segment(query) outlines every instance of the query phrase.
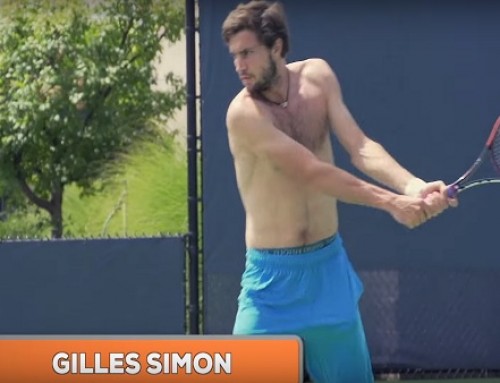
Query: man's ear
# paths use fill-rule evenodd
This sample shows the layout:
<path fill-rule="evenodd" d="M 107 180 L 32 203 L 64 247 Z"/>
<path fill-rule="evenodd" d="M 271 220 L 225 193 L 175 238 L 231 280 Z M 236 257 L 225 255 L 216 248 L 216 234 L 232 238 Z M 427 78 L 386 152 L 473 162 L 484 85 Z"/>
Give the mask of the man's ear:
<path fill-rule="evenodd" d="M 282 55 L 283 45 L 283 41 L 281 38 L 277 38 L 274 43 L 273 47 L 272 48 L 273 53 L 281 57 Z"/>

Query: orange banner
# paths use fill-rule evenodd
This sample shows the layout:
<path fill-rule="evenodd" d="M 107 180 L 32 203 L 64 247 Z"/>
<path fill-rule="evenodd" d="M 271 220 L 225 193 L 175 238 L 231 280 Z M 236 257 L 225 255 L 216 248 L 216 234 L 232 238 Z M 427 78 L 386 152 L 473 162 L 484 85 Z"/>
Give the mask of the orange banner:
<path fill-rule="evenodd" d="M 0 381 L 6 383 L 41 383 L 132 382 L 144 383 L 157 382 L 225 382 L 252 383 L 263 382 L 297 383 L 302 382 L 302 344 L 300 338 L 292 336 L 254 336 L 238 337 L 234 336 L 118 337 L 75 337 L 59 336 L 9 337 L 0 337 Z"/>

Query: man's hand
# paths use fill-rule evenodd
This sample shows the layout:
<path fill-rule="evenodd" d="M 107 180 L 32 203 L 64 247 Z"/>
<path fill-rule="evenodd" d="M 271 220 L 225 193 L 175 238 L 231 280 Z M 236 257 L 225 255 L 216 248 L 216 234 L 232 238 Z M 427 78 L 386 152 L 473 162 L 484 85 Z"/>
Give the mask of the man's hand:
<path fill-rule="evenodd" d="M 435 181 L 427 183 L 420 191 L 419 195 L 424 199 L 424 205 L 425 211 L 429 219 L 438 215 L 450 206 L 454 207 L 458 206 L 458 200 L 455 198 L 449 198 L 447 194 L 447 188 L 446 184 L 442 181 Z"/>
<path fill-rule="evenodd" d="M 446 191 L 447 187 L 443 181 L 438 181 L 426 182 L 418 178 L 415 178 L 409 182 L 405 189 L 405 194 L 411 196 L 417 196 L 424 199 L 424 211 L 427 219 L 435 217 L 441 213 L 450 206 L 454 207 L 458 206 L 458 200 L 455 198 L 449 198 Z"/>
<path fill-rule="evenodd" d="M 428 218 L 425 211 L 425 203 L 423 198 L 403 195 L 398 195 L 392 200 L 388 211 L 396 221 L 411 229 L 415 228 L 425 222 Z"/>

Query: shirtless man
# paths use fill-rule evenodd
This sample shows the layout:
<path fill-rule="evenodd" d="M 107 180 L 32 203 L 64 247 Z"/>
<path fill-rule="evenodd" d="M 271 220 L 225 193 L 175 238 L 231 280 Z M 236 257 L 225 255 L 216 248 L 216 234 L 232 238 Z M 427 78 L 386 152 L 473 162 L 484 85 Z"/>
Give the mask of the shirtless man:
<path fill-rule="evenodd" d="M 290 63 L 285 62 L 289 43 L 285 14 L 281 4 L 255 0 L 240 5 L 229 14 L 223 24 L 222 35 L 234 60 L 235 69 L 244 86 L 228 107 L 226 120 L 230 147 L 234 160 L 238 186 L 246 215 L 246 266 L 242 279 L 238 310 L 233 332 L 237 334 L 297 334 L 304 340 L 306 369 L 314 382 L 358 383 L 373 382 L 371 364 L 357 303 L 364 287 L 349 262 L 338 231 L 337 201 L 368 206 L 386 211 L 398 222 L 409 228 L 415 228 L 457 202 L 446 197 L 443 181 L 425 182 L 402 167 L 378 143 L 367 137 L 356 123 L 342 99 L 341 88 L 331 67 L 322 58 Z M 366 182 L 335 166 L 329 131 L 335 134 L 357 168 L 387 188 Z"/>

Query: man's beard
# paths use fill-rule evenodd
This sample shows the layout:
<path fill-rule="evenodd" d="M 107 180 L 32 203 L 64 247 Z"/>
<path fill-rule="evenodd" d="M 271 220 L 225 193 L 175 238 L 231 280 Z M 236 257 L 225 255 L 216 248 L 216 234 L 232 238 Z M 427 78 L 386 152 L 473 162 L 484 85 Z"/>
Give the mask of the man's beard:
<path fill-rule="evenodd" d="M 278 76 L 277 71 L 277 65 L 270 55 L 269 57 L 269 64 L 264 71 L 260 80 L 255 83 L 251 92 L 253 93 L 260 94 L 270 89 L 276 82 Z"/>

